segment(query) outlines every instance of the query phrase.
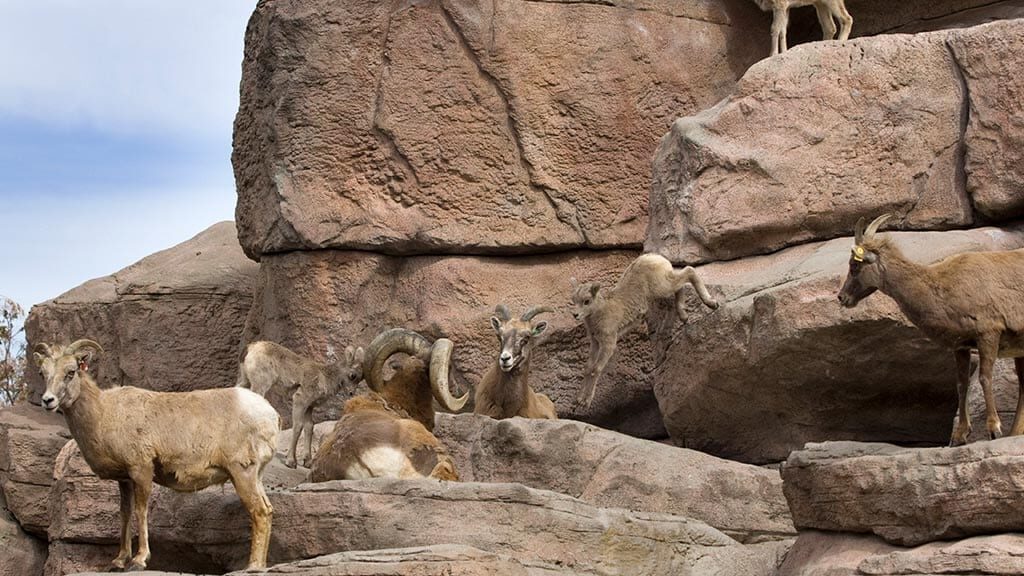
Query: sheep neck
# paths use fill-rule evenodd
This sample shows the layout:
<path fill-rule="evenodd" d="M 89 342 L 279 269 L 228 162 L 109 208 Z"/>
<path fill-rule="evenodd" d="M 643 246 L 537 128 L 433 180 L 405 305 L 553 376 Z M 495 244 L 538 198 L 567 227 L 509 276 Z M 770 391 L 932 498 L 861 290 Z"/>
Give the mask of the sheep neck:
<path fill-rule="evenodd" d="M 86 375 L 82 375 L 80 379 L 80 392 L 75 401 L 69 406 L 64 408 L 63 412 L 70 431 L 87 461 L 91 461 L 91 457 L 98 443 L 101 428 L 104 424 L 103 409 L 101 398 L 102 392 L 96 383 Z"/>
<path fill-rule="evenodd" d="M 527 378 L 530 368 L 530 358 L 527 357 L 511 371 L 507 372 L 502 371 L 499 366 L 497 370 L 499 378 L 497 403 L 515 414 L 519 412 L 526 403 L 525 399 L 528 391 Z"/>
<path fill-rule="evenodd" d="M 935 288 L 930 267 L 914 263 L 907 259 L 898 248 L 891 244 L 884 247 L 879 255 L 882 272 L 882 284 L 878 290 L 894 299 L 903 313 L 917 326 L 927 332 L 940 328 L 941 322 L 935 315 L 945 308 L 942 299 Z"/>

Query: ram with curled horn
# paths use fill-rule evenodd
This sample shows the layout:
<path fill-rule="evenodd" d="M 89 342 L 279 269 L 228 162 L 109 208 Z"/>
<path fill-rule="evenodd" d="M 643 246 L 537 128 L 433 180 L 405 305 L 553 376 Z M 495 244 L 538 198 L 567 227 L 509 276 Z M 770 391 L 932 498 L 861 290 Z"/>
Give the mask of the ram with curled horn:
<path fill-rule="evenodd" d="M 464 407 L 469 397 L 468 393 L 456 398 L 449 389 L 452 344 L 450 340 L 442 338 L 433 342 L 416 332 L 399 328 L 386 331 L 375 338 L 366 350 L 364 373 L 371 392 L 352 398 L 346 403 L 342 417 L 325 438 L 312 463 L 310 479 L 315 482 L 376 477 L 414 478 L 429 477 L 446 480 L 458 480 L 457 471 L 445 448 L 432 433 L 434 425 L 434 399 L 445 410 L 456 412 Z M 396 363 L 394 375 L 385 382 L 383 376 L 384 366 L 392 356 L 400 353 L 408 355 Z"/>
<path fill-rule="evenodd" d="M 1000 437 L 1002 430 L 992 391 L 993 366 L 997 357 L 1013 357 L 1023 392 L 1024 382 L 1024 250 L 958 253 L 932 265 L 921 265 L 909 260 L 887 235 L 879 236 L 876 231 L 892 216 L 884 213 L 865 227 L 863 218 L 857 223 L 847 276 L 837 298 L 843 307 L 852 308 L 877 290 L 892 298 L 911 322 L 932 339 L 952 348 L 957 368 L 958 422 L 951 435 L 950 445 L 966 444 L 971 428 L 967 408 L 967 398 L 971 372 L 971 350 L 977 350 L 980 364 L 979 378 L 985 399 L 988 435 L 992 438 Z M 1024 394 L 1020 394 L 1011 436 L 1024 433 Z"/>
<path fill-rule="evenodd" d="M 540 314 L 554 311 L 548 306 L 532 306 L 517 319 L 512 317 L 507 305 L 499 303 L 490 322 L 497 335 L 500 346 L 495 361 L 484 375 L 476 389 L 474 412 L 500 419 L 514 417 L 557 419 L 554 403 L 544 394 L 536 393 L 528 383 L 533 351 L 540 342 L 548 326 L 547 322 L 534 320 Z"/>

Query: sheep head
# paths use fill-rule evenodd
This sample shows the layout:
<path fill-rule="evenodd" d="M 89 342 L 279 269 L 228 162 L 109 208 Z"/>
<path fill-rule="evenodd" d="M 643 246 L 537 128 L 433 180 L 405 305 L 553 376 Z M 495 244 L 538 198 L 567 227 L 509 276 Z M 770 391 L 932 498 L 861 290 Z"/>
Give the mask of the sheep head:
<path fill-rule="evenodd" d="M 581 284 L 574 278 L 570 279 L 572 287 L 571 303 L 573 307 L 572 314 L 575 319 L 579 321 L 584 321 L 596 310 L 600 309 L 604 300 L 604 295 L 600 292 L 602 285 L 597 282 L 592 282 Z"/>
<path fill-rule="evenodd" d="M 878 217 L 865 227 L 865 221 L 862 216 L 855 227 L 855 241 L 851 251 L 848 274 L 838 295 L 838 299 L 843 307 L 854 308 L 860 301 L 874 293 L 881 285 L 882 277 L 879 261 L 878 249 L 886 243 L 884 239 L 875 237 L 878 228 L 887 220 L 891 218 L 891 214 L 884 214 Z"/>
<path fill-rule="evenodd" d="M 353 390 L 355 386 L 364 376 L 365 352 L 362 347 L 356 348 L 350 345 L 346 347 L 342 357 L 337 359 L 330 365 L 331 371 L 331 375 L 335 380 L 336 385 L 340 387 L 346 387 Z"/>
<path fill-rule="evenodd" d="M 451 361 L 452 341 L 442 337 L 431 343 L 426 337 L 410 330 L 395 327 L 378 335 L 366 349 L 363 372 L 372 391 L 380 393 L 383 388 L 383 368 L 388 359 L 396 353 L 404 353 L 422 360 L 427 366 L 432 393 L 440 405 L 449 411 L 456 412 L 462 409 L 470 397 L 468 392 L 461 397 L 453 397 L 449 387 L 449 373 Z"/>
<path fill-rule="evenodd" d="M 518 319 L 511 318 L 508 307 L 504 304 L 500 304 L 496 307 L 495 314 L 491 319 L 491 323 L 498 337 L 500 348 L 498 359 L 498 364 L 501 371 L 508 373 L 515 369 L 530 358 L 532 351 L 540 336 L 547 329 L 547 322 L 533 320 L 536 315 L 546 312 L 552 312 L 552 308 L 540 306 L 531 307 Z"/>
<path fill-rule="evenodd" d="M 90 365 L 96 361 L 103 352 L 102 346 L 92 340 L 80 339 L 65 347 L 48 345 L 44 343 L 36 344 L 33 350 L 33 358 L 46 384 L 46 389 L 42 397 L 43 407 L 49 411 L 54 411 L 61 407 L 71 407 L 80 395 L 81 389 L 81 378 L 86 375 Z"/>

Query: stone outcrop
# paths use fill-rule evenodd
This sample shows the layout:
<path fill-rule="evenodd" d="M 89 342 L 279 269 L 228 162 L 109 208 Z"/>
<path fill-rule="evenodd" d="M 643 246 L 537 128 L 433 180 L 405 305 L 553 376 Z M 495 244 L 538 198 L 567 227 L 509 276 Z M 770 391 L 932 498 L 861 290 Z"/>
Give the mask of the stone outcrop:
<path fill-rule="evenodd" d="M 696 112 L 726 95 L 745 68 L 768 52 L 768 43 L 748 31 L 763 24 L 766 17 L 750 1 L 700 2 L 645 0 L 627 5 L 603 2 L 520 1 L 500 3 L 454 0 L 394 4 L 368 0 L 338 3 L 316 0 L 300 3 L 259 3 L 248 27 L 233 158 L 239 197 L 236 213 L 243 248 L 252 256 L 296 249 L 348 248 L 393 253 L 534 253 L 574 247 L 640 247 L 645 227 L 650 155 L 657 135 L 679 114 Z"/>
<path fill-rule="evenodd" d="M 0 495 L 6 500 L 5 506 L 24 530 L 36 536 L 45 537 L 49 523 L 48 503 L 54 464 L 57 455 L 70 437 L 62 416 L 46 412 L 41 408 L 22 403 L 15 406 L 0 409 Z"/>
<path fill-rule="evenodd" d="M 535 351 L 530 378 L 531 387 L 552 397 L 560 417 L 580 419 L 646 439 L 666 436 L 652 388 L 650 373 L 654 366 L 649 338 L 642 328 L 621 339 L 619 351 L 598 386 L 597 395 L 589 411 L 576 411 L 574 403 L 590 348 L 584 329 L 569 314 L 570 277 L 601 281 L 611 286 L 637 253 L 632 251 L 582 252 L 527 257 L 458 257 L 436 256 L 396 257 L 358 251 L 323 250 L 263 256 L 260 290 L 248 322 L 249 337 L 276 341 L 310 358 L 323 359 L 328 349 L 340 351 L 350 344 L 365 346 L 383 329 L 403 326 L 433 338 L 444 336 L 454 340 L 453 364 L 461 376 L 454 383 L 473 386 L 496 359 L 499 344 L 489 321 L 497 304 L 505 301 L 516 315 L 535 303 L 553 306 L 557 311 L 544 317 L 549 322 L 548 337 Z M 317 421 L 337 418 L 345 397 L 330 400 L 316 414 Z"/>
<path fill-rule="evenodd" d="M 1018 480 L 1024 473 L 1024 438 L 1011 437 L 993 441 L 974 443 L 954 448 L 911 449 L 876 443 L 832 442 L 813 444 L 791 454 L 782 470 L 785 493 L 796 527 L 839 532 L 872 533 L 893 544 L 913 546 L 934 541 L 981 535 L 1024 531 L 1024 502 L 1018 497 L 1021 491 Z"/>
<path fill-rule="evenodd" d="M 178 391 L 234 385 L 239 357 L 239 342 L 251 302 L 258 265 L 246 259 L 238 245 L 235 225 L 221 221 L 186 242 L 149 256 L 110 276 L 92 280 L 54 299 L 33 307 L 26 322 L 26 332 L 29 343 L 45 342 L 66 344 L 80 338 L 90 338 L 101 344 L 106 352 L 97 364 L 100 386 L 131 385 L 150 389 Z M 30 371 L 31 399 L 37 403 L 42 390 L 42 380 L 35 371 Z"/>
<path fill-rule="evenodd" d="M 438 414 L 435 434 L 447 447 L 463 480 L 477 482 L 515 482 L 572 496 L 596 506 L 673 514 L 700 520 L 744 543 L 786 539 L 795 535 L 781 490 L 781 479 L 776 471 L 719 459 L 702 453 L 638 439 L 573 421 L 530 420 L 519 418 L 496 420 L 481 416 Z"/>
<path fill-rule="evenodd" d="M 746 462 L 761 463 L 779 461 L 806 442 L 834 439 L 937 444 L 948 443 L 956 402 L 954 367 L 951 350 L 930 341 L 904 317 L 893 300 L 878 293 L 851 310 L 840 308 L 835 296 L 846 273 L 851 238 L 794 247 L 772 255 L 706 265 L 699 270 L 706 283 L 721 296 L 722 307 L 713 313 L 691 317 L 686 324 L 676 324 L 676 331 L 656 341 L 665 358 L 654 371 L 655 390 L 669 433 L 675 444 Z M 1024 227 L 1013 226 L 1005 228 L 980 228 L 967 231 L 890 233 L 896 243 L 911 260 L 926 263 L 963 251 L 1024 248 Z M 1007 384 L 1016 389 L 1015 379 Z"/>
<path fill-rule="evenodd" d="M 568 496 L 515 484 L 451 483 L 431 481 L 377 480 L 305 484 L 291 490 L 271 491 L 269 496 L 275 510 L 269 562 L 278 563 L 310 558 L 343 550 L 365 550 L 435 545 L 455 542 L 519 560 L 557 564 L 581 572 L 620 573 L 624 571 L 647 573 L 719 573 L 772 574 L 790 543 L 786 540 L 746 546 L 700 521 L 672 515 L 596 507 Z M 149 566 L 156 569 L 172 568 L 202 573 L 242 567 L 248 554 L 249 521 L 230 485 L 187 495 L 158 488 L 154 492 L 149 519 L 153 557 Z M 70 450 L 57 466 L 52 498 L 51 543 L 108 545 L 117 541 L 117 484 L 93 477 L 77 450 Z M 182 567 L 185 550 L 191 566 Z"/>
<path fill-rule="evenodd" d="M 1017 120 L 1021 78 L 1015 73 L 1024 44 L 1024 21 L 1014 20 L 970 28 L 908 36 L 886 36 L 802 47 L 751 66 L 731 96 L 701 114 L 677 119 L 655 153 L 650 200 L 651 219 L 645 247 L 678 262 L 712 261 L 768 252 L 799 243 L 848 235 L 859 216 L 896 212 L 904 229 L 944 229 L 969 225 L 978 219 L 1003 220 L 1023 216 L 1021 144 L 1024 130 Z"/>
<path fill-rule="evenodd" d="M 8 512 L 2 491 L 0 491 L 0 576 L 42 576 L 47 554 L 45 542 L 26 534 L 15 520 Z"/>

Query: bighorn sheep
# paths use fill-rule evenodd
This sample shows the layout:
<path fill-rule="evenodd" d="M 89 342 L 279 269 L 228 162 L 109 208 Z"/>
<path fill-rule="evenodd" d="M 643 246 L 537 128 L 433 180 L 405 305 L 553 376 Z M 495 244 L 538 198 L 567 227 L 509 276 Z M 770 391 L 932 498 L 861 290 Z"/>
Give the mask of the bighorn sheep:
<path fill-rule="evenodd" d="M 530 308 L 518 319 L 512 318 L 508 306 L 499 303 L 490 321 L 497 335 L 500 345 L 499 352 L 494 362 L 477 385 L 475 397 L 474 413 L 501 419 L 517 416 L 532 418 L 557 419 L 554 404 L 546 395 L 534 392 L 528 383 L 532 353 L 539 337 L 547 329 L 547 322 L 533 320 L 536 315 L 546 312 L 552 312 L 552 308 L 536 306 Z"/>
<path fill-rule="evenodd" d="M 237 387 L 248 388 L 265 397 L 273 385 L 280 385 L 292 398 L 292 434 L 290 447 L 286 457 L 286 466 L 297 468 L 297 446 L 300 436 L 304 434 L 306 439 L 306 455 L 303 461 L 303 467 L 309 467 L 312 458 L 313 408 L 327 398 L 337 395 L 344 386 L 354 387 L 362 378 L 363 348 L 346 347 L 343 358 L 327 364 L 320 364 L 305 358 L 278 344 L 267 341 L 259 341 L 248 344 L 245 357 L 239 366 Z"/>
<path fill-rule="evenodd" d="M 913 263 L 885 236 L 876 236 L 876 231 L 891 215 L 886 214 L 877 218 L 865 228 L 863 217 L 857 224 L 847 277 L 837 297 L 843 307 L 853 308 L 863 299 L 878 290 L 892 298 L 908 318 L 929 337 L 952 347 L 957 367 L 959 421 L 951 436 L 950 445 L 965 444 L 971 429 L 967 408 L 967 394 L 971 375 L 970 354 L 973 348 L 979 352 L 980 380 L 986 402 L 987 428 L 991 439 L 1001 436 L 1001 423 L 995 406 L 992 388 L 993 365 L 996 357 L 1013 357 L 1021 389 L 1012 435 L 1024 433 L 1024 302 L 1021 295 L 1024 284 L 1024 250 L 961 253 L 928 266 Z"/>
<path fill-rule="evenodd" d="M 772 56 L 787 50 L 787 33 L 789 12 L 790 8 L 814 5 L 823 34 L 823 40 L 830 40 L 835 37 L 836 31 L 835 19 L 839 20 L 840 26 L 838 40 L 847 40 L 851 31 L 853 19 L 845 7 L 845 0 L 754 0 L 763 11 L 770 11 L 774 14 L 771 29 L 772 46 L 771 51 Z"/>
<path fill-rule="evenodd" d="M 574 306 L 573 316 L 584 323 L 590 344 L 590 354 L 582 386 L 576 402 L 590 407 L 596 391 L 596 385 L 616 349 L 618 338 L 645 321 L 651 299 L 674 297 L 680 318 L 685 318 L 685 300 L 681 289 L 687 284 L 691 284 L 704 304 L 712 309 L 717 309 L 718 303 L 713 299 L 694 269 L 688 266 L 680 270 L 674 269 L 670 261 L 658 254 L 648 253 L 638 257 L 628 266 L 613 289 L 601 292 L 601 285 L 595 281 L 580 285 L 575 278 L 570 279 L 573 287 L 572 302 Z"/>
<path fill-rule="evenodd" d="M 48 411 L 62 410 L 71 433 L 92 471 L 102 479 L 117 480 L 120 491 L 121 540 L 119 553 L 111 565 L 122 570 L 130 559 L 131 569 L 144 569 L 150 556 L 148 537 L 148 501 L 154 482 L 178 491 L 193 492 L 230 479 L 251 518 L 252 538 L 248 569 L 265 568 L 273 510 L 262 485 L 263 470 L 274 454 L 279 415 L 267 401 L 253 392 L 236 388 L 178 392 L 155 392 L 128 386 L 101 390 L 88 372 L 88 367 L 103 351 L 97 342 L 81 339 L 65 347 L 36 344 L 33 355 L 47 386 L 41 402 Z M 133 558 L 131 548 L 131 522 L 133 511 L 138 523 L 138 550 Z"/>
<path fill-rule="evenodd" d="M 352 398 L 346 403 L 343 415 L 322 443 L 312 464 L 310 479 L 315 482 L 337 479 L 354 479 L 374 477 L 416 478 L 427 477 L 448 480 L 458 480 L 456 469 L 444 447 L 432 434 L 434 423 L 433 399 L 446 410 L 456 412 L 464 406 L 470 395 L 454 398 L 449 390 L 448 376 L 452 346 L 450 340 L 440 338 L 432 344 L 424 337 L 410 330 L 392 329 L 377 336 L 367 349 L 365 372 L 371 392 Z M 389 357 L 400 352 L 411 355 L 398 363 L 395 374 L 387 381 L 383 380 L 382 370 Z"/>

